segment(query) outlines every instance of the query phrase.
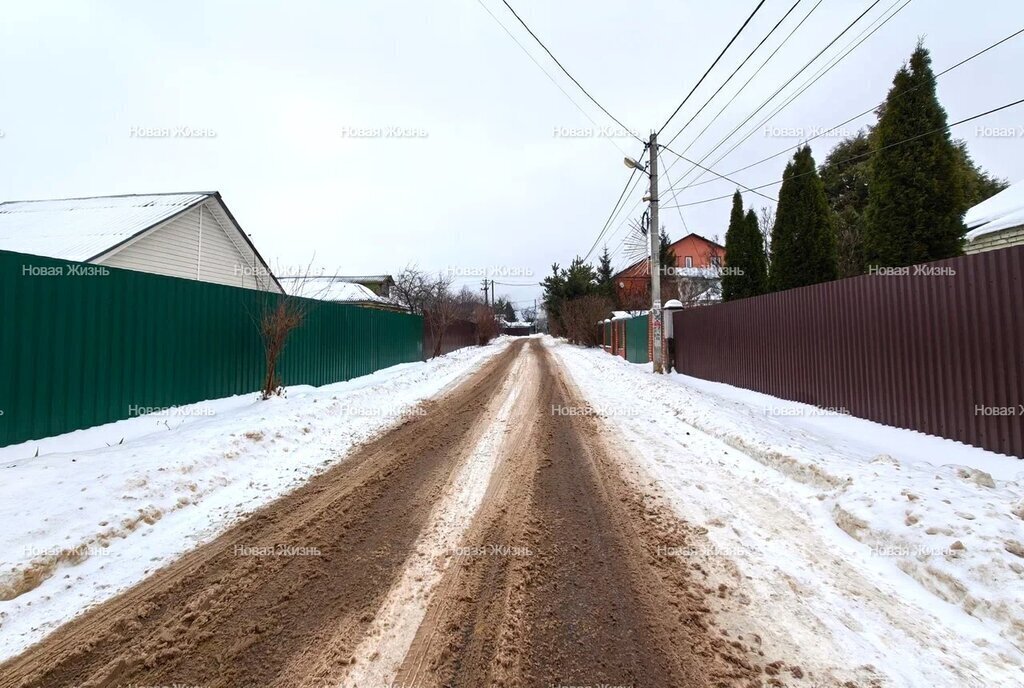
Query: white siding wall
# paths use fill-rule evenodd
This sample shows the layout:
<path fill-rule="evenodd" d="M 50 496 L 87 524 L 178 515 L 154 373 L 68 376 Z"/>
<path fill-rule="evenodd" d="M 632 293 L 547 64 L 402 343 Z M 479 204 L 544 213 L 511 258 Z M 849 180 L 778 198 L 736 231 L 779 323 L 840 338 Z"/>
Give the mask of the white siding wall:
<path fill-rule="evenodd" d="M 991 250 L 1024 244 L 1024 226 L 1020 226 L 984 235 L 966 244 L 964 250 L 965 254 L 971 254 Z"/>
<path fill-rule="evenodd" d="M 276 290 L 276 286 L 263 272 L 259 262 L 246 242 L 239 236 L 232 237 L 227 233 L 236 231 L 225 214 L 217 206 L 215 200 L 210 200 L 184 213 L 122 247 L 110 255 L 102 257 L 94 262 L 104 265 L 246 288 Z"/>

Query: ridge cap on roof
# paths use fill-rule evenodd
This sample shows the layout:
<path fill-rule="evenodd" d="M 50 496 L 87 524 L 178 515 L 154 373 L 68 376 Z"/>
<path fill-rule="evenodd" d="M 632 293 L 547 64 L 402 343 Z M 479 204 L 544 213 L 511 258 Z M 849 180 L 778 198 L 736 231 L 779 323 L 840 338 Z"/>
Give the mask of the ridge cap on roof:
<path fill-rule="evenodd" d="M 184 191 L 180 192 L 167 192 L 147 193 L 125 194 L 104 194 L 91 196 L 56 198 L 32 199 L 17 199 L 4 201 L 0 202 L 0 206 L 15 203 L 29 203 L 63 201 L 88 200 L 93 200 L 107 198 L 124 198 L 162 196 L 203 196 L 220 197 L 219 191 Z"/>

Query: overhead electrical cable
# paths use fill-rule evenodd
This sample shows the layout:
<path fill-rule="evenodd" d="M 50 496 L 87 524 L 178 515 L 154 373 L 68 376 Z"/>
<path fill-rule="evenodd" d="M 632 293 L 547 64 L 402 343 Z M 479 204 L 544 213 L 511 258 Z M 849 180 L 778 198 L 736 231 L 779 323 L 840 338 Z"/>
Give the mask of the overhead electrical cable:
<path fill-rule="evenodd" d="M 603 112 L 617 124 L 626 132 L 642 143 L 643 140 L 611 113 L 586 90 L 582 85 L 562 64 L 547 47 L 519 15 L 507 0 L 502 0 L 502 2 L 519 22 L 569 79 L 579 88 L 581 92 Z"/>
<path fill-rule="evenodd" d="M 1024 98 L 987 111 L 920 134 L 897 141 L 877 149 L 856 155 L 837 162 L 838 166 L 873 155 L 881 151 L 911 142 L 927 136 L 947 131 L 953 127 L 973 121 L 978 119 L 1024 103 Z M 674 205 L 661 206 L 665 208 L 688 207 L 733 197 L 732 194 L 728 194 L 698 201 Z M 776 181 L 752 187 L 752 189 L 760 189 L 782 184 L 786 179 Z M 817 172 L 817 169 L 809 172 L 793 175 L 788 179 L 793 179 Z"/>
<path fill-rule="evenodd" d="M 801 143 L 786 148 L 771 155 L 749 164 L 731 171 L 725 174 L 733 175 L 755 167 L 801 147 L 805 144 L 836 131 L 863 116 L 876 112 L 878 108 L 885 104 L 887 100 L 883 100 L 867 109 L 839 123 L 825 129 L 820 129 L 818 133 L 801 141 Z M 1024 27 L 934 75 L 932 80 L 933 84 L 941 77 L 979 57 L 1002 44 L 1024 33 Z M 903 91 L 895 92 L 894 97 L 901 97 L 922 87 L 925 84 L 919 84 Z M 686 185 L 690 188 L 714 182 L 718 179 L 710 179 Z"/>
<path fill-rule="evenodd" d="M 876 19 L 876 23 L 866 29 L 840 54 L 808 80 L 794 93 L 790 96 L 770 114 L 756 125 L 742 138 L 713 162 L 711 166 L 716 166 L 729 155 L 799 97 L 809 88 L 854 51 L 858 47 L 898 14 L 902 10 L 909 5 L 912 0 L 903 0 L 903 4 L 883 19 Z M 902 0 L 898 0 L 885 12 L 887 13 Z M 703 172 L 695 177 L 694 182 L 698 181 L 705 173 Z"/>
<path fill-rule="evenodd" d="M 698 161 L 702 163 L 723 145 L 740 129 L 755 116 L 820 57 L 837 42 L 866 15 L 882 1 L 874 0 L 868 7 L 852 21 L 809 61 L 798 70 L 781 86 L 770 96 L 766 99 L 749 115 L 733 129 Z M 694 166 L 683 175 L 680 184 L 696 167 Z"/>
<path fill-rule="evenodd" d="M 486 5 L 482 0 L 476 0 L 480 5 L 527 56 L 581 113 L 596 128 L 600 128 L 598 124 L 591 116 L 562 86 L 505 25 Z M 614 139 L 609 137 L 605 137 L 624 155 L 627 155 L 626 151 L 622 149 Z"/>
<path fill-rule="evenodd" d="M 661 127 L 656 131 L 659 135 L 677 114 L 703 82 L 754 17 L 764 4 L 766 0 L 761 0 L 712 63 L 683 100 L 676 108 Z"/>
<path fill-rule="evenodd" d="M 673 137 L 669 141 L 666 146 L 671 145 L 683 132 L 701 113 L 732 79 L 746 64 L 771 36 L 796 8 L 803 0 L 797 0 L 784 15 L 749 53 L 744 59 L 724 81 L 719 86 L 715 91 Z"/>
<path fill-rule="evenodd" d="M 724 111 L 746 87 L 775 56 L 780 50 L 804 24 L 821 4 L 824 0 L 818 0 L 815 4 L 793 29 L 789 32 L 783 40 L 763 62 L 724 106 L 718 111 L 714 117 L 682 153 L 686 153 L 693 144 Z M 665 168 L 666 172 L 672 169 L 680 158 L 676 158 Z M 632 214 L 643 200 L 637 200 L 628 213 Z M 623 223 L 611 234 L 613 235 L 621 229 Z"/>

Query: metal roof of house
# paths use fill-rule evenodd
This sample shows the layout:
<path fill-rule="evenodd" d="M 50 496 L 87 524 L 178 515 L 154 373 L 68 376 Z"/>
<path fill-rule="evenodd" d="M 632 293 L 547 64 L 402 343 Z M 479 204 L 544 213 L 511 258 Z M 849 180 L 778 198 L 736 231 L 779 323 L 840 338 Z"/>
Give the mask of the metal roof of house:
<path fill-rule="evenodd" d="M 142 195 L 108 196 L 28 201 L 11 201 L 0 203 L 0 249 L 73 261 L 86 262 L 99 256 L 126 240 L 216 194 L 216 192 L 195 192 Z"/>
<path fill-rule="evenodd" d="M 385 274 L 381 274 L 379 275 L 361 275 L 351 276 L 335 275 L 334 278 L 340 281 L 353 282 L 383 282 L 387 280 L 393 281 L 393 276 Z"/>
<path fill-rule="evenodd" d="M 346 302 L 375 303 L 395 305 L 392 301 L 376 294 L 366 286 L 352 282 L 347 278 L 332 276 L 310 276 L 308 277 L 282 277 L 278 280 L 283 284 L 288 294 L 327 301 Z"/>
<path fill-rule="evenodd" d="M 1024 225 L 1024 180 L 1010 186 L 979 204 L 968 210 L 964 217 L 964 222 L 969 231 L 966 235 L 967 240 L 971 241 L 981 236 L 1002 230 Z"/>

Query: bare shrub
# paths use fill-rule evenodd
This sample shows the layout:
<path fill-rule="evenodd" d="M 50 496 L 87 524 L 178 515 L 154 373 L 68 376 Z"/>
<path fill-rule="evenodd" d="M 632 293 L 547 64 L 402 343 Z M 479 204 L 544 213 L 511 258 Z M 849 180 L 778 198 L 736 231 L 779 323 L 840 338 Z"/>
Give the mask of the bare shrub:
<path fill-rule="evenodd" d="M 498 335 L 498 325 L 495 314 L 494 309 L 482 304 L 476 304 L 474 311 L 473 321 L 476 327 L 478 344 L 482 346 L 488 343 Z"/>
<path fill-rule="evenodd" d="M 263 292 L 257 310 L 247 306 L 247 310 L 260 336 L 264 351 L 265 371 L 260 393 L 263 400 L 280 395 L 283 389 L 278 372 L 278 365 L 291 333 L 302 326 L 308 314 L 309 307 L 324 295 L 329 285 L 318 283 L 312 269 L 315 254 L 302 274 L 287 281 L 289 285 L 288 293 L 279 294 L 267 291 Z"/>
<path fill-rule="evenodd" d="M 277 372 L 278 363 L 287 343 L 290 333 L 302 325 L 306 315 L 306 306 L 301 300 L 291 296 L 282 296 L 272 305 L 266 304 L 259 318 L 259 329 L 264 348 L 265 360 L 265 374 L 260 397 L 265 400 L 273 396 L 281 394 L 282 388 Z"/>
<path fill-rule="evenodd" d="M 572 343 L 593 347 L 599 344 L 599 335 L 598 322 L 607 318 L 612 306 L 611 300 L 607 297 L 596 295 L 587 295 L 570 300 L 564 303 L 562 309 L 562 318 L 565 331 L 564 336 Z"/>

